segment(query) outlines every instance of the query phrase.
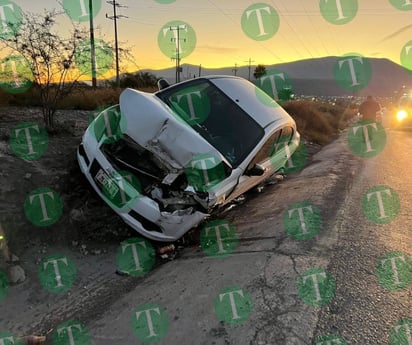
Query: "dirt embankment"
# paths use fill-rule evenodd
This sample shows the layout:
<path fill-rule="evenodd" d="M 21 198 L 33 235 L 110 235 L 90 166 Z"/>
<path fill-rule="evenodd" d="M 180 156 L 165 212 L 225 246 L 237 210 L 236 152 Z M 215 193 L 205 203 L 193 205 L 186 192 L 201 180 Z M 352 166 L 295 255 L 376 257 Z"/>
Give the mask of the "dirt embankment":
<path fill-rule="evenodd" d="M 20 124 L 24 122 L 35 122 L 41 125 L 42 121 L 41 109 L 32 108 L 0 108 L 0 223 L 4 233 L 2 247 L 5 252 L 6 242 L 11 253 L 19 256 L 27 249 L 37 245 L 41 248 L 53 245 L 70 245 L 74 250 L 87 251 L 93 251 L 107 241 L 117 240 L 130 234 L 130 231 L 93 192 L 82 175 L 78 167 L 76 157 L 76 150 L 84 130 L 87 126 L 90 112 L 86 111 L 61 111 L 56 116 L 57 121 L 64 123 L 56 133 L 47 135 L 48 143 L 47 149 L 42 156 L 34 160 L 26 160 L 17 156 L 11 146 L 11 133 Z M 57 192 L 61 199 L 63 204 L 62 214 L 54 224 L 46 227 L 40 227 L 33 224 L 27 217 L 24 205 L 29 193 L 39 188 L 49 188 Z"/>

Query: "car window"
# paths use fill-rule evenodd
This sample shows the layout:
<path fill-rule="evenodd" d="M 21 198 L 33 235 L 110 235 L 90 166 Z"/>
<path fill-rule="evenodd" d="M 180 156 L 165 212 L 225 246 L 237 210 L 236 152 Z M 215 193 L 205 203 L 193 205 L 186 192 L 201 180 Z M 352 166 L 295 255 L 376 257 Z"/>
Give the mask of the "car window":
<path fill-rule="evenodd" d="M 259 151 L 251 162 L 248 167 L 248 169 L 250 169 L 256 164 L 261 164 L 265 161 L 269 159 L 273 151 L 273 148 L 278 141 L 280 137 L 281 133 L 281 129 L 272 134 Z"/>
<path fill-rule="evenodd" d="M 182 84 L 175 87 L 170 87 L 157 93 L 156 96 L 163 100 L 172 110 L 177 117 L 188 124 L 221 153 L 230 163 L 234 169 L 240 164 L 259 142 L 264 135 L 264 131 L 253 118 L 244 111 L 230 98 L 212 83 L 204 79 L 198 79 L 192 82 Z"/>

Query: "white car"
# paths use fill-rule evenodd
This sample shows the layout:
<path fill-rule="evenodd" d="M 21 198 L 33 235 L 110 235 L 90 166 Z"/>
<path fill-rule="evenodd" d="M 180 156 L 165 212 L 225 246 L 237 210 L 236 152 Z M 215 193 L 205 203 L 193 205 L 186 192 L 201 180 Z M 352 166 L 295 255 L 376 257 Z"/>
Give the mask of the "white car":
<path fill-rule="evenodd" d="M 171 86 L 158 83 L 163 88 L 154 94 L 128 89 L 124 90 L 120 97 L 120 104 L 106 109 L 99 114 L 86 130 L 77 153 L 78 161 L 82 172 L 101 198 L 129 225 L 145 237 L 158 241 L 171 242 L 176 240 L 207 217 L 214 209 L 225 204 L 261 183 L 286 165 L 299 144 L 300 138 L 293 118 L 271 98 L 252 83 L 242 78 L 230 76 L 209 76 L 182 82 Z"/>

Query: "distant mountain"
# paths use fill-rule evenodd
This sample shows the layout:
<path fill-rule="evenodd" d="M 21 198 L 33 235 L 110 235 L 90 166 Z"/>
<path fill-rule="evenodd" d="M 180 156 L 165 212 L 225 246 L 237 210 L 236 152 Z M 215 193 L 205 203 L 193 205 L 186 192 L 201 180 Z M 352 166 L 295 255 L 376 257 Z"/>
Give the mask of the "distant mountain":
<path fill-rule="evenodd" d="M 401 66 L 387 59 L 368 58 L 372 69 L 372 77 L 368 85 L 364 88 L 356 93 L 346 90 L 338 85 L 334 77 L 334 67 L 340 57 L 324 57 L 271 65 L 265 65 L 267 71 L 274 69 L 280 70 L 288 75 L 292 82 L 294 93 L 298 95 L 317 96 L 338 96 L 351 95 L 364 96 L 368 94 L 379 96 L 393 96 L 395 92 L 401 90 L 402 86 L 412 87 L 412 72 L 408 71 Z M 182 64 L 181 80 L 191 79 L 199 76 L 199 66 Z M 211 69 L 202 67 L 200 71 L 201 76 L 208 75 L 234 75 L 234 67 Z M 170 83 L 175 83 L 175 67 L 159 70 L 144 70 L 144 72 L 150 72 L 154 74 L 158 77 L 166 78 Z M 249 70 L 248 66 L 237 67 L 236 75 L 248 79 L 249 77 Z M 256 66 L 252 66 L 250 72 L 251 80 L 254 81 L 253 73 Z"/>

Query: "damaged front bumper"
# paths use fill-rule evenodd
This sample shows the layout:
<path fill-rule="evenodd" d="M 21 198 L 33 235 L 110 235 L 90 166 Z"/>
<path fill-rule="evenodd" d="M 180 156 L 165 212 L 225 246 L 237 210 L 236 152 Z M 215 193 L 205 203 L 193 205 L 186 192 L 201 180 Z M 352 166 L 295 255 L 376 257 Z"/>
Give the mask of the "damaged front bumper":
<path fill-rule="evenodd" d="M 159 204 L 151 198 L 145 195 L 140 195 L 133 203 L 129 203 L 124 207 L 117 207 L 107 200 L 107 195 L 103 192 L 102 187 L 96 180 L 96 175 L 102 171 L 108 176 L 114 172 L 111 164 L 99 148 L 99 143 L 87 130 L 77 152 L 77 156 L 80 168 L 83 173 L 96 192 L 122 219 L 126 223 L 138 232 L 143 236 L 156 241 L 171 242 L 176 240 L 183 236 L 186 232 L 195 227 L 204 219 L 208 216 L 208 213 L 202 212 L 192 207 L 168 212 L 160 209 Z"/>

